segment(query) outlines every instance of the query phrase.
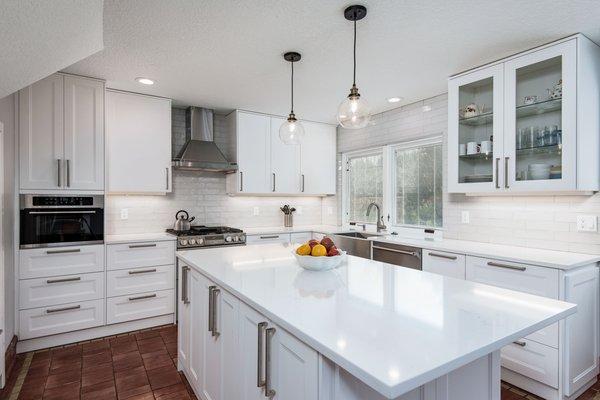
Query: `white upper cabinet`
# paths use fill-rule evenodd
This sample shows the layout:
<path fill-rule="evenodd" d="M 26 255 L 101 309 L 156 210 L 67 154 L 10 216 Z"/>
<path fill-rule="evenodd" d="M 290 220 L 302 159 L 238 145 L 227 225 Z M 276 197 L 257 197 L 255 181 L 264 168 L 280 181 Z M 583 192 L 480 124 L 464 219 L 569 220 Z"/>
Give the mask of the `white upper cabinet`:
<path fill-rule="evenodd" d="M 113 193 L 166 193 L 172 191 L 171 160 L 171 99 L 107 90 L 107 171 L 108 175 L 107 186 L 107 191 Z"/>
<path fill-rule="evenodd" d="M 89 190 L 100 191 L 104 189 L 104 82 L 98 80 L 59 74 L 55 74 L 19 91 L 19 132 L 20 188 L 24 190 Z"/>
<path fill-rule="evenodd" d="M 600 59 L 600 48 L 582 35 L 575 36 L 522 53 L 449 79 L 448 120 L 448 189 L 450 193 L 505 193 L 593 191 L 600 189 L 600 119 L 598 115 L 600 83 L 599 75 Z"/>
<path fill-rule="evenodd" d="M 335 193 L 336 165 L 336 127 L 331 125 L 302 121 L 307 134 L 300 145 L 285 145 L 279 138 L 279 128 L 284 121 L 283 118 L 241 111 L 235 111 L 227 117 L 230 132 L 236 137 L 238 172 L 227 176 L 227 193 L 234 195 L 272 194 L 279 195 L 314 195 L 321 196 Z"/>

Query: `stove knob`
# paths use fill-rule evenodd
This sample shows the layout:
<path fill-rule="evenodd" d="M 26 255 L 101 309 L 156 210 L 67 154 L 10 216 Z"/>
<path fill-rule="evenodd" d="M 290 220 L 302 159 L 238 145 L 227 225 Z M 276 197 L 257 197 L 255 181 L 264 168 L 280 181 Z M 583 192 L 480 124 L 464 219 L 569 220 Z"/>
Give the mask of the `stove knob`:
<path fill-rule="evenodd" d="M 189 240 L 189 244 L 192 245 L 196 244 L 196 239 L 192 238 L 190 239 Z"/>
<path fill-rule="evenodd" d="M 239 241 L 239 237 L 237 236 L 233 236 L 232 238 L 234 242 L 238 242 Z"/>
<path fill-rule="evenodd" d="M 226 236 L 225 238 L 225 242 L 232 242 L 232 240 L 233 240 L 231 236 Z"/>
<path fill-rule="evenodd" d="M 204 243 L 204 239 L 202 238 L 197 238 L 196 242 L 198 245 L 202 245 Z"/>
<path fill-rule="evenodd" d="M 180 239 L 179 241 L 180 245 L 185 246 L 188 244 L 188 240 L 186 239 Z"/>

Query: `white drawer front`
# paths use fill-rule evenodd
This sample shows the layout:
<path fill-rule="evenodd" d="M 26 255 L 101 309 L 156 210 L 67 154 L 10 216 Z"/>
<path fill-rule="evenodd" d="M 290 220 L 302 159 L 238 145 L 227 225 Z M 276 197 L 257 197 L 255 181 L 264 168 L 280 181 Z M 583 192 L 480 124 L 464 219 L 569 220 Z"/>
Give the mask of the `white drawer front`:
<path fill-rule="evenodd" d="M 466 275 L 467 280 L 468 280 L 532 294 L 555 299 L 558 299 L 559 293 L 559 271 L 554 269 L 514 263 L 476 257 L 467 256 Z M 559 340 L 558 337 L 558 322 L 528 336 L 527 338 L 543 344 L 557 348 Z"/>
<path fill-rule="evenodd" d="M 265 234 L 263 235 L 247 235 L 247 244 L 271 243 L 290 243 L 290 234 Z"/>
<path fill-rule="evenodd" d="M 175 260 L 175 241 L 161 241 L 157 242 L 153 242 L 135 243 L 107 245 L 107 269 L 112 270 L 132 268 L 174 264 Z"/>
<path fill-rule="evenodd" d="M 525 345 L 512 344 L 504 347 L 501 351 L 502 366 L 506 368 L 557 389 L 559 380 L 558 375 L 559 360 L 558 359 L 558 350 L 526 339 L 523 339 L 517 342 Z"/>
<path fill-rule="evenodd" d="M 174 290 L 168 290 L 142 293 L 133 295 L 108 298 L 106 299 L 107 307 L 107 323 L 110 324 L 123 322 L 162 315 L 169 314 L 174 312 Z"/>
<path fill-rule="evenodd" d="M 164 266 L 147 267 L 108 271 L 107 274 L 107 297 L 121 296 L 131 294 L 170 289 L 174 289 L 175 279 L 175 265 L 166 265 Z"/>
<path fill-rule="evenodd" d="M 19 309 L 25 309 L 50 306 L 61 304 L 100 299 L 104 298 L 104 272 L 86 274 L 20 280 L 19 285 Z"/>
<path fill-rule="evenodd" d="M 24 279 L 46 277 L 53 276 L 79 274 L 93 272 L 100 272 L 104 271 L 104 245 L 91 245 L 87 246 L 60 247 L 52 248 L 26 249 L 19 251 L 19 278 Z"/>
<path fill-rule="evenodd" d="M 310 232 L 303 232 L 299 233 L 294 233 L 290 234 L 290 239 L 291 243 L 305 243 L 312 239 L 313 237 L 312 233 Z"/>
<path fill-rule="evenodd" d="M 62 333 L 104 325 L 104 299 L 65 304 L 57 306 L 39 308 L 19 311 L 19 316 L 20 322 L 19 339 L 21 340 Z"/>
<path fill-rule="evenodd" d="M 466 259 L 465 255 L 424 249 L 423 254 L 422 267 L 424 271 L 460 279 L 465 279 L 466 271 Z"/>

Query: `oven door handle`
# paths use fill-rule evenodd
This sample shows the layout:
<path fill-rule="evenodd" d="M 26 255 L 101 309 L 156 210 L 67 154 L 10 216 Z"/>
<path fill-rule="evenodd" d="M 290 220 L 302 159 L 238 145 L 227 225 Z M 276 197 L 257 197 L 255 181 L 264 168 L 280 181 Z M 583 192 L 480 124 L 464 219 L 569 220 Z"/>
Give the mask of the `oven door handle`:
<path fill-rule="evenodd" d="M 90 211 L 29 211 L 28 214 L 37 215 L 48 215 L 67 214 L 94 214 L 97 212 L 93 210 L 88 210 Z"/>

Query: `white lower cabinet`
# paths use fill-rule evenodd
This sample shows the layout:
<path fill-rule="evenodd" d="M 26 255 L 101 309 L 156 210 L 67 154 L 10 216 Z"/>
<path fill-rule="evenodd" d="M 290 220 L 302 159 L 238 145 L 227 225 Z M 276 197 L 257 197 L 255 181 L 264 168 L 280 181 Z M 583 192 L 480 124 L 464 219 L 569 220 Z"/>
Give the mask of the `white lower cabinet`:
<path fill-rule="evenodd" d="M 101 299 L 104 297 L 104 273 L 91 273 L 87 274 L 20 280 L 19 285 L 19 301 L 20 309 L 25 309 L 48 306 L 83 301 Z"/>
<path fill-rule="evenodd" d="M 173 289 L 175 280 L 174 277 L 175 268 L 171 265 L 163 265 L 165 266 L 143 267 L 134 268 L 123 270 L 107 271 L 107 297 L 111 297 L 145 292 L 150 291 Z"/>
<path fill-rule="evenodd" d="M 290 234 L 286 233 L 284 234 L 267 234 L 251 235 L 247 235 L 246 239 L 246 243 L 249 244 L 273 243 L 290 243 Z"/>
<path fill-rule="evenodd" d="M 24 249 L 19 251 L 19 275 L 20 279 L 24 279 L 96 272 L 100 272 L 104 271 L 104 245 L 90 245 L 86 246 L 79 246 L 48 248 Z"/>
<path fill-rule="evenodd" d="M 291 233 L 290 236 L 290 242 L 293 243 L 305 243 L 312 239 L 314 235 L 310 232 L 299 232 L 297 233 Z"/>
<path fill-rule="evenodd" d="M 112 297 L 106 299 L 107 311 L 107 323 L 111 324 L 147 318 L 161 315 L 172 314 L 174 311 L 174 297 L 175 295 L 173 290 L 163 290 L 161 291 L 149 292 L 131 295 Z"/>
<path fill-rule="evenodd" d="M 423 248 L 422 270 L 429 272 L 460 279 L 465 279 L 465 255 L 424 249 Z"/>

